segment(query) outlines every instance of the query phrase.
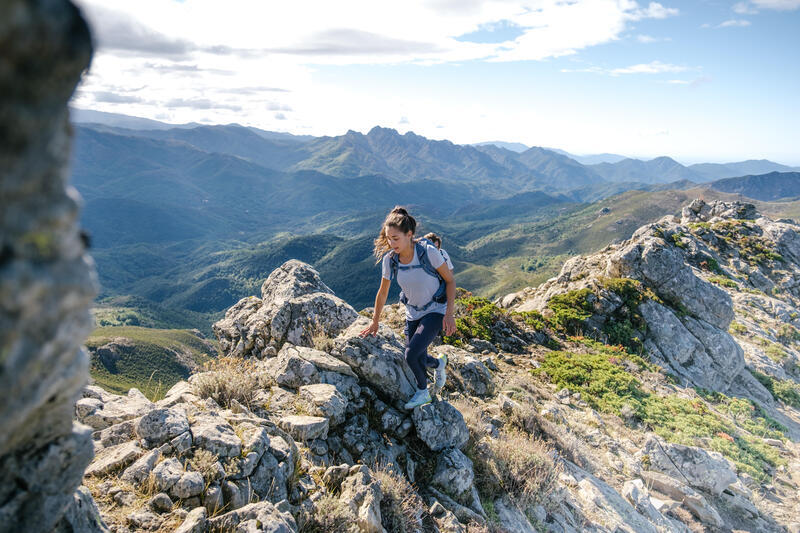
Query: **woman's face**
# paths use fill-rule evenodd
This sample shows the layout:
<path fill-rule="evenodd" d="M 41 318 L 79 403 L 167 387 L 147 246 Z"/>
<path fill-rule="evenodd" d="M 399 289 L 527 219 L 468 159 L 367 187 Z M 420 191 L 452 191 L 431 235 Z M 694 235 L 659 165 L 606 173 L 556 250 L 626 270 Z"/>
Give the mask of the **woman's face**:
<path fill-rule="evenodd" d="M 405 233 L 396 227 L 392 226 L 386 226 L 386 235 L 390 246 L 395 253 L 401 253 L 410 248 L 413 235 L 411 231 Z"/>

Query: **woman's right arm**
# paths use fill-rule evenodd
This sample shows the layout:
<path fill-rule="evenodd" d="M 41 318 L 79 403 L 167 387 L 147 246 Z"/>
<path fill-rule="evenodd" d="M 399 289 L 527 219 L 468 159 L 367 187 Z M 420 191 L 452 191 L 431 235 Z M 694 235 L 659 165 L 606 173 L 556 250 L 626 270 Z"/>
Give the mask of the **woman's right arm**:
<path fill-rule="evenodd" d="M 383 308 L 387 299 L 391 281 L 382 277 L 380 287 L 376 295 L 374 306 L 374 313 L 372 322 L 368 327 L 361 331 L 360 335 L 364 337 L 368 335 L 373 335 L 377 333 L 379 328 L 379 320 Z"/>

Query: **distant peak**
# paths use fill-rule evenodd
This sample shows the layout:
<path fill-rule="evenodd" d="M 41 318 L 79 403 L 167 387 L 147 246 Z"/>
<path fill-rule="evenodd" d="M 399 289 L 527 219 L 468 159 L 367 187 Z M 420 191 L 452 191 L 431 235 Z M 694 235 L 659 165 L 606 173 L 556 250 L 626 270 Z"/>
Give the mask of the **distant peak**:
<path fill-rule="evenodd" d="M 396 135 L 398 135 L 398 131 L 392 128 L 387 128 L 375 125 L 370 131 L 369 131 L 367 135 L 371 135 L 383 133 L 390 133 Z"/>

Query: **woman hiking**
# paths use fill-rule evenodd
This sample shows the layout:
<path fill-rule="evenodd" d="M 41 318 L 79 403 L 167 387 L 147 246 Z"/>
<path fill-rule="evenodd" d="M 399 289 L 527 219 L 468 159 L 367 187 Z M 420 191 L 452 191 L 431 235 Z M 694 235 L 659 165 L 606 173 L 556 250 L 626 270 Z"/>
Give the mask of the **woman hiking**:
<path fill-rule="evenodd" d="M 415 240 L 416 221 L 404 208 L 397 206 L 388 214 L 374 243 L 374 254 L 382 264 L 382 278 L 380 287 L 376 296 L 372 323 L 359 334 L 363 337 L 376 334 L 379 327 L 379 318 L 387 298 L 392 278 L 396 278 L 402 290 L 401 299 L 406 308 L 405 336 L 406 340 L 405 358 L 416 378 L 417 391 L 404 406 L 409 410 L 432 401 L 427 386 L 426 367 L 435 368 L 435 387 L 440 390 L 445 382 L 446 355 L 436 358 L 429 356 L 426 349 L 441 330 L 448 336 L 456 332 L 454 316 L 455 282 L 452 274 L 438 249 L 426 239 Z"/>

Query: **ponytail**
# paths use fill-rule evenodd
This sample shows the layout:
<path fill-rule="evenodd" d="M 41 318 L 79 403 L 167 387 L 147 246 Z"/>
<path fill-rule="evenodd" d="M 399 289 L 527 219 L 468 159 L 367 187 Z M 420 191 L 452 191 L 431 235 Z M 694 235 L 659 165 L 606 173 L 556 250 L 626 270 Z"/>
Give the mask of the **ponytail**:
<path fill-rule="evenodd" d="M 396 206 L 389 213 L 383 223 L 378 237 L 374 241 L 374 254 L 377 260 L 376 263 L 380 261 L 384 254 L 391 250 L 386 232 L 386 227 L 394 227 L 404 233 L 411 232 L 413 236 L 416 229 L 416 220 L 410 215 L 406 209 L 400 206 Z"/>

